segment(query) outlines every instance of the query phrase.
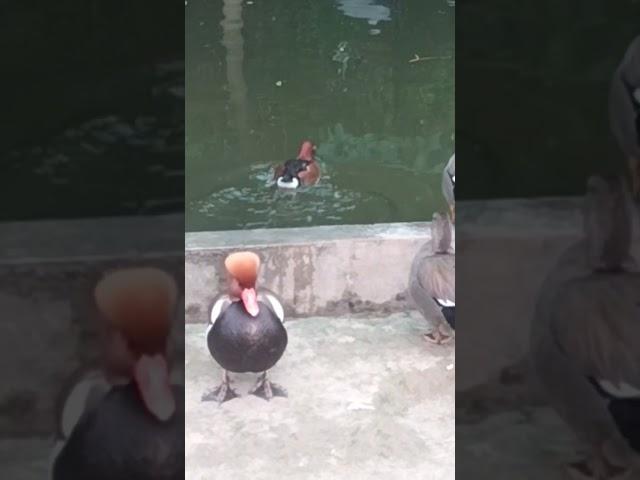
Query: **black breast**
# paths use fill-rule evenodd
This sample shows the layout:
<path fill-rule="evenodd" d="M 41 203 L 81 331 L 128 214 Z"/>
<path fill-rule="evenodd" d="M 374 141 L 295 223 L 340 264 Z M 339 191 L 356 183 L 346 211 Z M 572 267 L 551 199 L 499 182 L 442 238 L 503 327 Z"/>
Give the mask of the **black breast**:
<path fill-rule="evenodd" d="M 214 359 L 226 370 L 233 372 L 263 372 L 273 367 L 282 356 L 286 348 L 288 340 L 287 332 L 279 318 L 275 314 L 266 304 L 259 302 L 259 313 L 257 317 L 250 316 L 245 310 L 241 302 L 235 302 L 228 307 L 218 318 L 209 332 L 207 339 L 208 348 Z"/>
<path fill-rule="evenodd" d="M 135 385 L 131 384 L 120 387 L 114 387 L 93 410 L 85 412 L 55 462 L 53 473 L 53 480 L 176 480 L 184 478 L 184 387 L 172 386 L 176 402 L 176 413 L 173 418 L 166 422 L 160 422 L 148 412 L 142 403 Z"/>
<path fill-rule="evenodd" d="M 282 174 L 282 178 L 286 181 L 290 181 L 294 178 L 297 178 L 299 173 L 303 171 L 307 168 L 309 161 L 300 159 L 290 159 L 285 162 L 284 166 L 284 170 Z"/>
<path fill-rule="evenodd" d="M 594 379 L 590 378 L 588 379 L 602 397 L 608 400 L 608 408 L 620 432 L 627 440 L 632 448 L 640 454 L 640 398 L 617 398 L 606 392 L 602 389 Z"/>

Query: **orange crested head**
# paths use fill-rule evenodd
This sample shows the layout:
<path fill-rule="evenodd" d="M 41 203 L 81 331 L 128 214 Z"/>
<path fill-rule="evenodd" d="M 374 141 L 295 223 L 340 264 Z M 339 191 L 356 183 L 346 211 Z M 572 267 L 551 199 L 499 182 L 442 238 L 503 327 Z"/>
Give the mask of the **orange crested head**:
<path fill-rule="evenodd" d="M 309 161 L 313 161 L 315 157 L 316 146 L 310 140 L 306 140 L 302 142 L 297 158 L 303 160 Z"/>
<path fill-rule="evenodd" d="M 114 329 L 122 334 L 132 350 L 139 354 L 149 354 L 161 352 L 166 346 L 176 306 L 178 293 L 175 281 L 168 273 L 156 268 L 128 268 L 109 273 L 98 282 L 94 294 L 98 310 Z"/>
<path fill-rule="evenodd" d="M 261 262 L 259 256 L 253 252 L 247 251 L 236 252 L 227 256 L 225 260 L 225 267 L 230 276 L 237 280 L 240 286 L 246 288 L 253 288 L 255 285 L 257 280 Z"/>

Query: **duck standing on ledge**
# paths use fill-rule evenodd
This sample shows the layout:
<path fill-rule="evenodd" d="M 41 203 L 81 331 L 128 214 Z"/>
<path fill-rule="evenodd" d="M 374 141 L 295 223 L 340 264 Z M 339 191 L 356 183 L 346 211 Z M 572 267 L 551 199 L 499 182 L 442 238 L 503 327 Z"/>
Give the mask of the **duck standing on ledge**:
<path fill-rule="evenodd" d="M 536 320 L 532 326 L 531 359 L 536 372 L 553 406 L 570 427 L 590 448 L 590 458 L 567 465 L 572 478 L 601 480 L 617 478 L 640 479 L 640 399 L 640 272 L 628 270 L 631 240 L 631 207 L 622 179 L 608 180 L 594 176 L 589 181 L 584 213 L 585 259 L 588 263 L 589 272 L 552 285 L 554 296 L 544 287 L 537 308 Z"/>
<path fill-rule="evenodd" d="M 609 109 L 611 129 L 626 159 L 630 170 L 633 195 L 637 199 L 640 195 L 640 36 L 638 36 L 630 44 L 621 62 L 613 75 L 609 98 Z"/>
<path fill-rule="evenodd" d="M 442 344 L 448 343 L 452 339 L 453 334 L 442 329 L 455 331 L 455 255 L 450 252 L 452 238 L 451 225 L 447 217 L 436 213 L 433 215 L 431 240 L 424 245 L 415 256 L 412 263 L 409 280 L 409 294 L 418 309 L 427 321 L 433 325 L 432 332 L 425 334 L 425 339 L 433 343 Z"/>
<path fill-rule="evenodd" d="M 274 177 L 277 187 L 285 189 L 295 189 L 304 186 L 314 185 L 318 180 L 320 176 L 320 170 L 315 157 L 316 146 L 310 141 L 306 139 L 302 144 L 297 158 L 288 160 L 283 164 L 276 167 Z"/>
<path fill-rule="evenodd" d="M 172 278 L 163 271 L 151 268 L 138 268 L 119 271 L 102 278 L 95 290 L 95 298 L 99 311 L 109 324 L 112 342 L 106 347 L 109 351 L 104 378 L 94 378 L 93 388 L 80 388 L 93 393 L 95 399 L 86 401 L 84 412 L 79 415 L 67 408 L 63 408 L 61 431 L 67 438 L 53 462 L 51 476 L 52 480 L 63 480 L 133 478 L 145 480 L 184 478 L 184 416 L 180 413 L 184 406 L 184 388 L 170 384 L 167 357 L 168 339 L 176 306 L 177 288 Z M 76 425 L 69 425 L 69 418 L 74 419 Z"/>
<path fill-rule="evenodd" d="M 287 396 L 286 391 L 269 380 L 267 372 L 278 362 L 284 353 L 288 342 L 287 332 L 284 326 L 284 312 L 281 304 L 274 294 L 263 289 L 256 291 L 256 286 L 260 265 L 260 258 L 254 252 L 238 252 L 229 255 L 225 260 L 225 266 L 228 276 L 228 292 L 218 297 L 214 302 L 206 335 L 207 346 L 212 357 L 223 369 L 223 379 L 221 385 L 201 397 L 205 401 L 215 401 L 220 404 L 239 396 L 231 387 L 228 372 L 241 373 L 261 373 L 258 381 L 249 393 L 268 400 L 276 396 Z"/>
<path fill-rule="evenodd" d="M 451 217 L 451 221 L 455 224 L 455 152 L 449 160 L 446 165 L 442 175 L 442 191 L 449 208 L 449 212 Z"/>

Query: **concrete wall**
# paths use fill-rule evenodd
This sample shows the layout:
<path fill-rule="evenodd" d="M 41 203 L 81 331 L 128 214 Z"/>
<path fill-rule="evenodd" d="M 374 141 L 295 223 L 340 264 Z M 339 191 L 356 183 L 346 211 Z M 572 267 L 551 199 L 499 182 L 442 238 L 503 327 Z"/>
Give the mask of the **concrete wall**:
<path fill-rule="evenodd" d="M 294 316 L 364 313 L 368 311 L 401 311 L 411 307 L 405 296 L 409 267 L 414 253 L 429 237 L 428 224 L 394 224 L 366 226 L 321 227 L 243 232 L 190 233 L 186 235 L 185 281 L 186 322 L 206 322 L 211 300 L 223 286 L 223 258 L 228 252 L 240 248 L 249 248 L 258 252 L 265 263 L 261 277 L 262 284 L 278 293 L 284 301 L 288 314 Z M 457 290 L 464 293 L 458 299 L 457 363 L 463 366 L 457 370 L 456 388 L 462 391 L 482 383 L 506 367 L 521 361 L 528 351 L 529 328 L 538 292 L 544 278 L 562 252 L 580 236 L 580 199 L 550 199 L 459 202 L 456 238 Z"/>
<path fill-rule="evenodd" d="M 406 308 L 405 293 L 409 269 L 413 256 L 430 235 L 429 223 L 389 224 L 365 226 L 340 226 L 224 232 L 190 233 L 186 235 L 185 270 L 186 322 L 206 322 L 209 308 L 216 295 L 225 289 L 224 257 L 233 250 L 250 249 L 258 253 L 263 259 L 260 284 L 278 294 L 284 303 L 286 314 L 293 316 L 330 315 L 371 311 L 397 311 Z"/>
<path fill-rule="evenodd" d="M 206 322 L 208 305 L 221 288 L 222 260 L 228 251 L 247 247 L 258 251 L 264 259 L 262 283 L 282 296 L 290 316 L 402 311 L 408 307 L 404 294 L 411 257 L 430 235 L 427 223 L 186 234 L 183 238 L 183 216 L 21 223 L 0 225 L 0 247 L 5 254 L 0 261 L 0 308 L 4 317 L 0 325 L 0 373 L 5 381 L 0 386 L 0 433 L 19 434 L 52 432 L 56 399 L 62 384 L 75 369 L 96 360 L 96 319 L 91 307 L 91 287 L 103 270 L 126 264 L 151 263 L 166 268 L 178 278 L 186 277 L 185 316 L 177 318 L 177 326 L 183 322 Z M 578 237 L 580 221 L 575 199 L 514 201 L 460 203 L 458 207 L 457 246 L 458 291 L 465 292 L 458 300 L 457 364 L 457 390 L 469 388 L 522 358 L 527 350 L 529 326 L 537 292 L 544 277 L 564 248 Z M 183 348 L 183 339 L 177 335 L 174 346 Z M 131 238 L 138 239 L 132 248 Z"/>

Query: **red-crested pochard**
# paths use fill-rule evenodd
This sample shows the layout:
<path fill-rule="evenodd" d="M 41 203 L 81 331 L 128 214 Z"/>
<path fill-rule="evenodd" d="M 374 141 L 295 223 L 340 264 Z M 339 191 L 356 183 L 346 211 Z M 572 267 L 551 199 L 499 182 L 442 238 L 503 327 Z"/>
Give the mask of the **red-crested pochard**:
<path fill-rule="evenodd" d="M 284 163 L 275 168 L 274 178 L 278 187 L 285 189 L 295 189 L 304 186 L 314 185 L 318 180 L 320 176 L 320 170 L 315 157 L 316 146 L 310 140 L 305 140 L 302 144 L 296 158 L 288 160 Z"/>
<path fill-rule="evenodd" d="M 223 381 L 219 386 L 203 396 L 203 400 L 222 403 L 238 396 L 231 387 L 228 372 L 242 373 L 251 372 L 260 374 L 257 382 L 250 393 L 268 400 L 275 396 L 287 396 L 286 391 L 269 380 L 268 372 L 280 359 L 284 353 L 288 342 L 287 332 L 284 326 L 284 311 L 280 302 L 274 294 L 264 289 L 257 290 L 256 286 L 260 265 L 260 257 L 252 252 L 237 252 L 229 255 L 224 262 L 227 274 L 228 291 L 220 295 L 214 302 L 210 315 L 210 322 L 206 335 L 207 346 L 212 357 L 223 369 Z"/>
<path fill-rule="evenodd" d="M 171 384 L 167 357 L 168 341 L 176 306 L 177 288 L 173 278 L 163 271 L 153 268 L 137 268 L 117 271 L 104 277 L 95 288 L 95 298 L 98 309 L 108 324 L 110 332 L 106 348 L 108 352 L 104 376 L 97 375 L 92 386 L 74 388 L 69 400 L 78 392 L 92 391 L 94 399 L 86 401 L 81 415 L 63 407 L 61 431 L 65 441 L 59 448 L 51 469 L 51 478 L 58 480 L 133 478 L 143 480 L 184 478 L 184 387 Z"/>

